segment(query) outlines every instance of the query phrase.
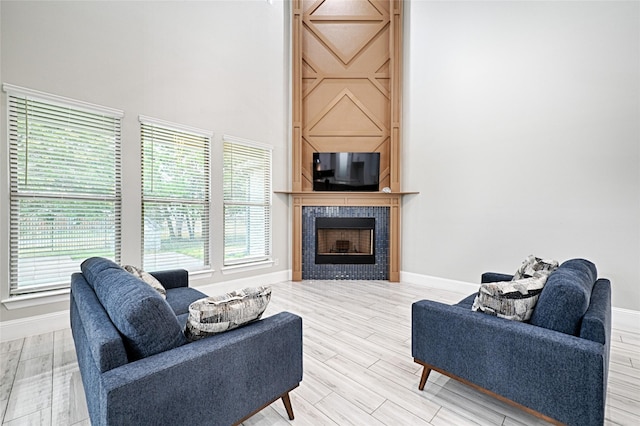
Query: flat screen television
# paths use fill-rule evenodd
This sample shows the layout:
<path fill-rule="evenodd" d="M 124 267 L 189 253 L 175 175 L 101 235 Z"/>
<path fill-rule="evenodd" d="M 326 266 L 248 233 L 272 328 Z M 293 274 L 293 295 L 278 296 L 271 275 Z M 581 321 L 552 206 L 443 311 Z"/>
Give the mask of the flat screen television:
<path fill-rule="evenodd" d="M 379 191 L 380 153 L 347 152 L 317 153 L 313 153 L 313 191 Z"/>

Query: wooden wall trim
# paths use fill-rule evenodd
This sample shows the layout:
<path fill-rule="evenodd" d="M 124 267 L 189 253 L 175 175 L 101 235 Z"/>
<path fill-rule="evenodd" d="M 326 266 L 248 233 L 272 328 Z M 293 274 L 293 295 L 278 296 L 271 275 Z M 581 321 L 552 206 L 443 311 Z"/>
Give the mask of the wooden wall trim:
<path fill-rule="evenodd" d="M 393 11 L 393 15 L 391 19 L 391 31 L 393 36 L 390 41 L 391 81 L 391 98 L 390 102 L 391 112 L 391 154 L 390 158 L 391 184 L 391 190 L 396 192 L 401 190 L 401 140 L 402 102 L 402 12 L 403 2 L 399 0 L 392 0 Z"/>
<path fill-rule="evenodd" d="M 313 2 L 294 0 L 292 10 L 292 183 L 293 219 L 292 267 L 294 280 L 302 280 L 302 206 L 389 206 L 391 210 L 390 231 L 390 281 L 398 281 L 400 262 L 401 168 L 402 142 L 401 126 L 402 116 L 401 104 L 403 0 L 317 0 Z M 312 191 L 312 152 L 341 152 L 380 152 L 380 187 L 390 187 L 393 193 L 321 193 Z"/>
<path fill-rule="evenodd" d="M 293 4 L 292 43 L 292 95 L 293 99 L 292 106 L 292 190 L 302 190 L 302 172 L 301 168 L 302 162 L 302 154 L 301 150 L 302 142 L 302 40 L 302 0 L 295 0 Z"/>

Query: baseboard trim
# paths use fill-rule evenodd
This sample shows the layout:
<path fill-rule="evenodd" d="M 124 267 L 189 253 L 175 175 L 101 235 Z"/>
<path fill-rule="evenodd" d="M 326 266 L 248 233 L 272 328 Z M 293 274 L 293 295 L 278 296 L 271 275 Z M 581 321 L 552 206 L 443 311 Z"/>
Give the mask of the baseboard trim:
<path fill-rule="evenodd" d="M 628 310 L 628 309 L 612 307 L 612 327 L 616 329 L 636 333 L 640 333 L 640 311 Z"/>
<path fill-rule="evenodd" d="M 47 314 L 28 317 L 14 320 L 4 321 L 0 325 L 0 341 L 3 342 L 56 331 L 70 327 L 70 310 L 66 310 Z"/>
<path fill-rule="evenodd" d="M 289 280 L 291 271 L 289 270 L 275 272 L 231 280 L 227 280 L 194 287 L 208 295 L 215 295 L 247 287 L 255 287 L 263 285 L 268 285 Z"/>
<path fill-rule="evenodd" d="M 46 333 L 70 327 L 69 310 L 8 321 L 3 321 L 0 325 L 0 342 L 9 341 L 34 335 Z M 218 294 L 246 287 L 253 287 L 261 285 L 267 285 L 291 280 L 291 270 L 277 272 L 198 286 L 196 288 L 205 293 L 211 295 Z M 422 285 L 426 287 L 457 292 L 464 296 L 472 293 L 478 290 L 478 284 L 406 272 L 400 272 L 401 282 Z M 616 329 L 640 334 L 640 311 L 612 307 L 612 327 Z"/>
<path fill-rule="evenodd" d="M 463 295 L 468 295 L 478 291 L 479 284 L 466 282 L 407 272 L 401 272 L 401 282 L 423 285 L 427 287 L 457 292 Z M 612 327 L 617 330 L 626 331 L 640 334 L 640 311 L 631 310 L 622 308 L 612 307 Z"/>
<path fill-rule="evenodd" d="M 401 272 L 400 277 L 401 282 L 405 282 L 413 284 L 423 285 L 430 288 L 446 290 L 460 293 L 465 296 L 478 291 L 479 284 L 450 279 L 407 272 Z"/>

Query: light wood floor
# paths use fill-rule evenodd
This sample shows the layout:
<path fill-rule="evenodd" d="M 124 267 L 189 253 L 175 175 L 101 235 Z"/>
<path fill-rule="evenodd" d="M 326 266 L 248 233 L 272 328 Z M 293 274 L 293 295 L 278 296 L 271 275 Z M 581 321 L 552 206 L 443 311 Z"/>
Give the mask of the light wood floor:
<path fill-rule="evenodd" d="M 410 346 L 410 308 L 413 301 L 425 298 L 449 303 L 458 302 L 464 295 L 415 285 L 377 281 L 306 281 L 301 283 L 285 282 L 273 285 L 273 297 L 265 316 L 284 310 L 302 315 L 304 330 L 304 376 L 301 385 L 291 393 L 291 399 L 296 419 L 291 424 L 299 426 L 308 425 L 499 425 L 546 424 L 525 413 L 432 371 L 424 391 L 418 391 L 420 367 L 412 361 Z M 67 329 L 0 344 L 0 417 L 3 425 L 89 425 L 83 391 L 70 331 Z M 613 335 L 606 416 L 606 425 L 640 425 L 640 335 L 614 330 Z M 282 402 L 278 401 L 247 420 L 245 425 L 276 425 L 289 423 Z"/>

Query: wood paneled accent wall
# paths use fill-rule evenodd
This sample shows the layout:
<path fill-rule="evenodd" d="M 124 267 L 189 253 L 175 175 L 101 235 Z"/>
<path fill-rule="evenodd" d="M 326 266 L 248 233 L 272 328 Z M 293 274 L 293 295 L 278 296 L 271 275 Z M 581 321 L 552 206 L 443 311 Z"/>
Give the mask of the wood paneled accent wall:
<path fill-rule="evenodd" d="M 292 50 L 293 70 L 293 154 L 292 191 L 312 191 L 312 152 L 380 152 L 380 187 L 389 187 L 395 192 L 400 191 L 400 131 L 401 109 L 400 89 L 401 67 L 402 1 L 386 0 L 320 0 L 312 1 L 294 0 L 293 5 Z"/>
<path fill-rule="evenodd" d="M 292 190 L 287 192 L 293 196 L 293 222 L 292 279 L 298 282 L 302 277 L 302 206 L 386 206 L 390 207 L 389 252 L 389 281 L 399 281 L 400 255 L 400 209 L 402 196 L 400 170 L 401 146 L 402 0 L 293 0 L 292 27 Z M 393 193 L 359 193 L 313 192 L 312 179 L 313 152 L 380 152 L 380 188 L 389 187 Z"/>

